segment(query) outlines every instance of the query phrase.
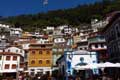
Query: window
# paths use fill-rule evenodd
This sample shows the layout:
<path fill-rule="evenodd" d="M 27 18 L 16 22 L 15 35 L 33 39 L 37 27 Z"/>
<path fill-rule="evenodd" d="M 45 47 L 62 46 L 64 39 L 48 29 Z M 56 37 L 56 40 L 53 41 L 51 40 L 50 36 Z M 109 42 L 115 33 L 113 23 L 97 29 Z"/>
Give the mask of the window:
<path fill-rule="evenodd" d="M 48 54 L 50 54 L 50 51 L 45 52 Z"/>
<path fill-rule="evenodd" d="M 33 72 L 29 73 L 34 76 L 36 74 Z"/>
<path fill-rule="evenodd" d="M 61 40 L 62 41 L 63 41 L 62 37 Z"/>
<path fill-rule="evenodd" d="M 9 52 L 10 52 L 9 48 L 8 51 Z"/>
<path fill-rule="evenodd" d="M 42 54 L 42 51 L 39 51 L 39 54 Z"/>
<path fill-rule="evenodd" d="M 32 54 L 35 54 L 35 51 L 32 51 Z"/>
<path fill-rule="evenodd" d="M 58 41 L 58 39 L 55 40 Z"/>
<path fill-rule="evenodd" d="M 35 64 L 35 61 L 33 60 L 32 59 L 31 64 Z"/>
<path fill-rule="evenodd" d="M 40 76 L 44 73 L 40 70 L 42 72 L 38 72 L 36 73 Z"/>
<path fill-rule="evenodd" d="M 50 64 L 50 60 L 46 60 L 46 64 Z"/>
<path fill-rule="evenodd" d="M 6 60 L 10 60 L 11 57 L 10 56 L 6 56 Z"/>
<path fill-rule="evenodd" d="M 12 64 L 12 69 L 16 69 L 17 65 L 16 67 L 16 64 Z"/>
<path fill-rule="evenodd" d="M 42 64 L 42 60 L 39 60 L 39 64 Z"/>
<path fill-rule="evenodd" d="M 16 50 L 16 53 L 18 53 L 18 50 Z"/>
<path fill-rule="evenodd" d="M 13 56 L 13 60 L 17 60 L 17 56 Z"/>
<path fill-rule="evenodd" d="M 86 39 L 86 37 L 85 36 L 81 36 L 81 40 Z"/>
<path fill-rule="evenodd" d="M 101 43 L 101 47 L 103 48 L 104 46 L 105 45 Z"/>
<path fill-rule="evenodd" d="M 0 56 L 0 61 L 2 58 L 2 56 Z"/>
<path fill-rule="evenodd" d="M 95 44 L 95 48 L 98 48 L 98 44 Z"/>
<path fill-rule="evenodd" d="M 9 66 L 9 64 L 5 64 L 5 68 L 3 69 L 9 69 L 10 64 Z"/>
<path fill-rule="evenodd" d="M 24 66 L 24 64 L 20 64 L 20 68 L 23 68 Z"/>
<path fill-rule="evenodd" d="M 22 50 L 20 50 L 20 53 L 22 53 Z"/>
<path fill-rule="evenodd" d="M 79 49 L 82 50 L 82 48 Z"/>
<path fill-rule="evenodd" d="M 41 45 L 41 48 L 45 48 L 46 46 L 45 45 Z"/>
<path fill-rule="evenodd" d="M 33 69 L 29 70 L 32 71 L 36 71 Z"/>
<path fill-rule="evenodd" d="M 87 47 L 84 47 L 84 50 L 87 50 Z"/>

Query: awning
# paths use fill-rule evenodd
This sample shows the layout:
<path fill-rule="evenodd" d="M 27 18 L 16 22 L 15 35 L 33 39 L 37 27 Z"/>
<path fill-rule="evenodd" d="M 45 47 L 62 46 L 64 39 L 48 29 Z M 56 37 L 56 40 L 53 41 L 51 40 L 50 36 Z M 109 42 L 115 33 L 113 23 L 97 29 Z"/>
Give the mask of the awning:
<path fill-rule="evenodd" d="M 116 68 L 114 67 L 119 68 L 120 68 L 120 63 L 116 63 L 107 62 L 103 63 L 97 63 L 84 65 L 78 65 L 74 67 L 73 68 L 73 69 L 78 70 L 84 70 L 98 68 L 103 68 L 112 67 Z"/>

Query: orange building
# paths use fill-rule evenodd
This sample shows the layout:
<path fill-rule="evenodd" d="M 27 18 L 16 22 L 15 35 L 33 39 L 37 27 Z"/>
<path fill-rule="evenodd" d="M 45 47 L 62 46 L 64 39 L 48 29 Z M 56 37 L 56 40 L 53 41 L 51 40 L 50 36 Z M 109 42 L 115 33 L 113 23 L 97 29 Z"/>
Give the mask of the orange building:
<path fill-rule="evenodd" d="M 30 47 L 28 55 L 28 68 L 29 74 L 33 75 L 38 74 L 44 74 L 48 72 L 51 73 L 52 61 L 52 45 L 54 44 L 51 43 L 41 44 L 33 43 L 35 44 L 30 44 L 30 46 L 28 47 Z"/>

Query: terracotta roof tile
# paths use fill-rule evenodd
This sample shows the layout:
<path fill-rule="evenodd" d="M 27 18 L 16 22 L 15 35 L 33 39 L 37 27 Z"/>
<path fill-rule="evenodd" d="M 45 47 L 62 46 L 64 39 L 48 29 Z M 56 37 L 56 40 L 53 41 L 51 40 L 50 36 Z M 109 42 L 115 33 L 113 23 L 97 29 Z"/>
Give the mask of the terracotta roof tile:
<path fill-rule="evenodd" d="M 0 55 L 17 55 L 21 56 L 21 55 L 16 53 L 10 52 L 0 52 Z"/>

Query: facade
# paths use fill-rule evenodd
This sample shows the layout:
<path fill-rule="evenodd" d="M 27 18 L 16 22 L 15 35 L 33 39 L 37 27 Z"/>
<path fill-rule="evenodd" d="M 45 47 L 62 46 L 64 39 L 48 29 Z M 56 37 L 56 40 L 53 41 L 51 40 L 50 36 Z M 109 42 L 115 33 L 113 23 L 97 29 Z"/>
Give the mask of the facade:
<path fill-rule="evenodd" d="M 11 26 L 4 24 L 0 24 L 0 27 L 5 28 L 9 28 Z"/>
<path fill-rule="evenodd" d="M 57 59 L 61 57 L 61 56 L 64 52 L 66 44 L 66 42 L 62 43 L 58 43 L 53 45 L 53 50 L 52 48 L 53 52 L 53 67 L 57 67 L 56 60 L 57 62 Z"/>
<path fill-rule="evenodd" d="M 30 37 L 26 36 L 25 36 L 23 37 L 22 37 L 14 41 L 14 45 L 16 46 L 20 46 L 21 49 L 24 50 L 24 64 L 25 62 L 24 66 L 24 70 L 27 71 L 28 69 L 28 59 L 29 45 L 32 43 L 36 43 L 36 40 Z"/>
<path fill-rule="evenodd" d="M 98 56 L 98 61 L 100 62 L 104 62 L 109 59 L 107 58 L 109 57 L 107 51 L 106 41 L 103 35 L 99 32 L 94 32 L 90 34 L 89 33 L 88 44 L 88 50 L 91 51 L 96 51 L 98 55 L 97 58 Z"/>
<path fill-rule="evenodd" d="M 29 74 L 33 75 L 38 74 L 43 74 L 50 73 L 51 74 L 52 60 L 52 45 L 54 44 L 50 43 L 45 44 L 41 44 L 33 43 L 35 44 L 30 44 L 30 46 L 28 56 L 28 70 Z"/>
<path fill-rule="evenodd" d="M 23 56 L 23 58 L 25 54 L 24 50 L 16 47 L 9 47 L 7 48 L 3 51 L 8 52 L 16 53 Z"/>
<path fill-rule="evenodd" d="M 75 44 L 79 42 L 80 42 L 81 39 L 80 38 L 79 31 L 78 33 L 74 33 L 73 37 L 74 43 Z"/>
<path fill-rule="evenodd" d="M 1 39 L 0 42 L 0 49 L 4 49 L 11 44 L 9 42 L 7 39 Z"/>
<path fill-rule="evenodd" d="M 90 33 L 94 31 L 92 29 L 88 29 L 86 30 L 80 30 L 79 37 L 80 35 L 80 42 L 84 42 L 87 41 L 87 37 L 88 38 Z"/>
<path fill-rule="evenodd" d="M 53 36 L 63 35 L 62 31 L 58 28 L 55 28 L 54 32 L 53 30 Z"/>
<path fill-rule="evenodd" d="M 22 37 L 28 37 L 33 35 L 29 32 L 23 32 L 22 35 Z"/>
<path fill-rule="evenodd" d="M 53 48 L 53 71 L 57 69 L 58 69 L 58 66 L 60 66 L 56 63 L 59 58 L 63 55 L 64 55 L 64 52 L 68 50 L 71 50 L 72 51 L 73 40 L 72 37 L 68 37 L 70 38 L 67 38 L 65 42 L 59 43 L 54 43 Z"/>
<path fill-rule="evenodd" d="M 48 40 L 49 42 L 53 42 L 53 35 L 48 35 Z"/>
<path fill-rule="evenodd" d="M 0 72 L 3 76 L 7 76 L 8 75 L 12 77 L 16 78 L 16 77 L 19 72 L 23 72 L 24 68 L 23 70 L 24 66 L 23 62 L 22 64 L 23 60 L 23 56 L 17 53 L 9 52 L 0 52 L 0 66 L 1 64 L 0 68 Z"/>
<path fill-rule="evenodd" d="M 8 40 L 10 37 L 10 30 L 9 26 L 4 25 L 4 27 L 2 24 L 2 27 L 0 23 L 0 38 L 3 39 L 7 38 Z"/>
<path fill-rule="evenodd" d="M 74 69 L 75 67 L 84 65 L 97 63 L 97 56 L 96 52 L 91 52 L 83 50 L 73 51 L 67 50 L 69 51 L 65 51 L 64 54 L 65 55 L 63 55 L 58 59 L 57 64 L 58 62 L 59 71 L 65 78 L 66 76 L 66 80 L 67 80 L 68 76 L 72 75 L 75 76 L 78 74 L 74 73 Z M 96 71 L 93 71 L 94 74 L 98 74 L 99 73 L 97 68 Z M 85 79 L 86 78 L 82 79 L 85 80 Z M 81 74 L 84 75 L 86 74 Z"/>
<path fill-rule="evenodd" d="M 109 61 L 112 62 L 120 62 L 120 11 L 116 11 L 118 12 L 114 12 L 109 15 L 111 16 L 108 16 L 108 20 L 109 22 L 105 28 L 103 29 L 103 33 L 104 32 L 107 44 L 108 50 L 110 56 Z"/>
<path fill-rule="evenodd" d="M 91 22 L 91 26 L 94 32 L 97 32 L 100 28 L 104 28 L 108 23 L 108 20 L 103 20 L 99 21 L 98 19 L 93 19 Z"/>
<path fill-rule="evenodd" d="M 47 34 L 52 35 L 55 28 L 51 26 L 47 26 L 45 30 L 44 28 L 44 30 Z"/>
<path fill-rule="evenodd" d="M 66 45 L 66 40 L 64 36 L 62 35 L 54 35 L 53 38 L 54 36 L 53 43 L 54 41 L 53 47 L 52 51 L 53 49 L 53 71 L 57 69 L 58 67 L 58 65 L 56 63 L 57 59 L 59 58 L 63 55 Z"/>
<path fill-rule="evenodd" d="M 88 50 L 88 41 L 83 41 L 85 42 L 79 42 L 75 43 L 77 44 L 77 50 Z"/>
<path fill-rule="evenodd" d="M 47 35 L 42 35 L 44 36 L 39 37 L 39 39 L 37 39 L 37 43 L 43 44 L 48 43 L 49 43 L 49 40 Z"/>
<path fill-rule="evenodd" d="M 61 43 L 65 43 L 66 41 L 64 37 L 58 37 L 54 38 L 54 43 L 56 44 L 59 43 L 57 44 Z"/>
<path fill-rule="evenodd" d="M 114 63 L 120 63 L 120 11 L 118 11 L 110 13 L 108 17 L 107 16 L 108 23 L 102 31 L 104 33 L 105 37 L 107 44 L 106 42 L 107 46 L 109 55 L 109 57 L 108 61 Z M 109 75 L 114 76 L 118 75 L 120 72 L 120 68 L 110 68 L 110 70 L 108 72 Z"/>
<path fill-rule="evenodd" d="M 88 39 L 89 35 L 92 31 L 92 29 L 83 30 L 85 29 L 81 30 L 79 31 L 81 32 L 77 33 L 78 37 L 77 38 L 78 41 L 77 42 L 75 38 L 74 40 L 74 43 L 76 43 L 78 51 L 79 50 L 88 50 Z"/>
<path fill-rule="evenodd" d="M 20 36 L 22 36 L 22 29 L 20 28 L 10 28 L 10 36 L 22 37 Z"/>
<path fill-rule="evenodd" d="M 71 27 L 67 26 L 69 27 L 64 27 L 63 29 L 63 33 L 66 35 L 70 35 L 79 31 L 78 30 L 77 28 L 74 28 L 70 26 Z"/>
<path fill-rule="evenodd" d="M 72 28 L 68 27 L 64 27 L 63 31 L 64 29 L 64 34 L 72 34 Z"/>

